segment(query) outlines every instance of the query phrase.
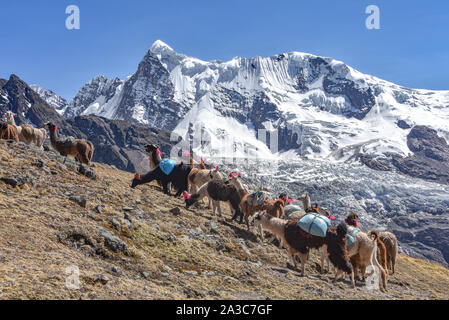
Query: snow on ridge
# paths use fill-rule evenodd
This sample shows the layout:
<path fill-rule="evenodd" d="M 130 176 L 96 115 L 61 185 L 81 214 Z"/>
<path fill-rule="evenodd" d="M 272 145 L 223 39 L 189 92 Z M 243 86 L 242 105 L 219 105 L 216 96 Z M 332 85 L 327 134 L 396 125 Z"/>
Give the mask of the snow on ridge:
<path fill-rule="evenodd" d="M 298 136 L 298 154 L 307 158 L 346 161 L 355 153 L 361 151 L 369 154 L 380 155 L 391 152 L 406 156 L 410 151 L 405 140 L 410 129 L 401 129 L 396 123 L 401 120 L 412 126 L 419 124 L 428 125 L 434 128 L 443 136 L 449 136 L 449 91 L 436 91 L 406 88 L 370 75 L 366 75 L 340 61 L 334 59 L 296 51 L 265 57 L 242 58 L 236 57 L 228 61 L 205 61 L 175 52 L 169 45 L 157 39 L 153 44 L 139 67 L 137 76 L 129 77 L 119 83 L 102 76 L 93 79 L 81 89 L 76 103 L 72 101 L 69 108 L 75 114 L 96 114 L 110 118 L 129 116 L 135 122 L 149 125 L 160 124 L 160 120 L 151 118 L 152 114 L 162 115 L 173 111 L 180 120 L 175 129 L 181 135 L 187 135 L 186 126 L 189 122 L 202 125 L 215 142 L 223 134 L 240 141 L 247 141 L 256 146 L 254 124 L 250 118 L 252 112 L 264 107 L 258 100 L 262 96 L 266 104 L 274 106 L 276 115 L 261 113 L 261 125 L 269 128 L 283 125 Z M 357 118 L 351 115 L 364 107 L 368 109 Z M 129 82 L 136 81 L 129 86 L 131 93 L 123 90 Z M 131 103 L 124 108 L 120 103 L 126 99 Z M 104 93 L 109 85 L 116 91 Z M 374 107 L 368 104 L 367 99 L 374 101 Z M 171 102 L 179 105 L 175 109 Z M 362 104 L 357 108 L 354 103 Z"/>

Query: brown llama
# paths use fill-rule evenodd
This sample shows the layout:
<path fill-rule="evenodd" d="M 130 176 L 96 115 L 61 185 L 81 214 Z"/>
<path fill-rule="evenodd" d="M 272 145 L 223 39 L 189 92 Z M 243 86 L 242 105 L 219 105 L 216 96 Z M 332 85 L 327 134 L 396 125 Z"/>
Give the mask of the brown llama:
<path fill-rule="evenodd" d="M 17 129 L 16 127 L 5 122 L 1 121 L 0 124 L 0 140 L 12 140 L 16 142 L 19 142 L 19 138 Z"/>
<path fill-rule="evenodd" d="M 384 244 L 386 248 L 387 264 L 387 269 L 391 270 L 393 275 L 395 273 L 396 261 L 398 253 L 398 241 L 396 237 L 393 233 L 389 232 L 381 232 L 380 234 L 379 232 L 379 237 L 382 241 Z"/>
<path fill-rule="evenodd" d="M 17 115 L 10 111 L 7 111 L 4 116 L 9 124 L 15 126 L 18 132 L 19 141 L 24 143 L 27 145 L 33 144 L 42 149 L 43 144 L 47 137 L 47 133 L 45 129 L 37 129 L 30 125 L 17 126 L 14 117 Z"/>
<path fill-rule="evenodd" d="M 71 156 L 75 158 L 79 162 L 90 166 L 94 151 L 94 147 L 92 143 L 88 141 L 83 139 L 67 140 L 62 140 L 58 138 L 57 131 L 57 126 L 52 123 L 47 124 L 50 134 L 50 139 L 52 147 L 57 151 L 64 157 Z"/>
<path fill-rule="evenodd" d="M 337 281 L 344 272 L 350 274 L 352 286 L 355 287 L 354 276 L 353 270 L 349 260 L 348 253 L 346 247 L 346 239 L 347 227 L 344 223 L 337 226 L 329 226 L 325 237 L 318 237 L 307 233 L 300 228 L 298 224 L 298 220 L 286 220 L 273 217 L 263 212 L 256 214 L 254 220 L 256 226 L 260 226 L 281 238 L 286 245 L 290 256 L 296 269 L 297 266 L 296 257 L 299 257 L 301 264 L 302 276 L 305 276 L 305 265 L 309 250 L 313 248 L 318 249 L 325 247 L 329 259 L 337 269 L 337 271 L 333 282 Z"/>
<path fill-rule="evenodd" d="M 159 149 L 156 145 L 152 144 L 153 145 L 149 145 L 145 146 L 145 151 L 149 154 L 149 158 L 150 170 L 154 170 L 160 163 L 162 161 L 161 154 L 160 150 Z"/>
<path fill-rule="evenodd" d="M 376 231 L 371 231 L 367 234 L 359 231 L 355 236 L 353 245 L 349 249 L 349 254 L 351 258 L 351 262 L 354 268 L 354 271 L 357 277 L 357 270 L 360 269 L 362 276 L 362 281 L 365 281 L 366 268 L 372 264 L 380 270 L 382 283 L 382 288 L 387 291 L 388 271 L 385 267 L 386 265 L 386 250 L 385 245 L 380 244 L 380 249 L 379 246 L 379 237 Z M 346 224 L 353 227 L 358 228 L 359 224 L 359 217 L 357 213 L 351 212 L 348 216 L 345 221 Z"/>
<path fill-rule="evenodd" d="M 231 178 L 230 183 L 234 185 L 237 189 L 240 195 L 241 199 L 240 206 L 243 212 L 245 221 L 247 226 L 248 231 L 250 229 L 249 224 L 249 217 L 252 217 L 257 212 L 265 210 L 268 214 L 274 217 L 281 218 L 284 216 L 284 201 L 281 199 L 271 200 L 265 200 L 261 203 L 258 202 L 255 195 L 248 192 L 243 185 L 240 180 L 239 176 L 235 176 L 231 172 Z"/>

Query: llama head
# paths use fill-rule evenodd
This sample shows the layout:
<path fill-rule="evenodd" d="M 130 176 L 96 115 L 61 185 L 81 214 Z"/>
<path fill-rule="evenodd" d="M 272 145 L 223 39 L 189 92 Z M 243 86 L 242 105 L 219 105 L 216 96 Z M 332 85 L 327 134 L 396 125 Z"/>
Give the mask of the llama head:
<path fill-rule="evenodd" d="M 348 216 L 346 220 L 345 221 L 346 224 L 356 227 L 358 227 L 358 225 L 359 217 L 357 213 L 351 212 Z"/>
<path fill-rule="evenodd" d="M 47 125 L 48 127 L 50 132 L 56 132 L 58 129 L 57 125 L 56 125 L 51 122 L 47 123 Z"/>
<path fill-rule="evenodd" d="M 133 188 L 133 189 L 138 185 L 140 184 L 141 180 L 141 176 L 137 173 L 135 173 L 134 178 L 132 182 L 131 188 Z"/>
<path fill-rule="evenodd" d="M 263 219 L 265 218 L 266 212 L 267 211 L 261 211 L 263 212 L 258 212 L 254 217 L 253 221 L 255 226 L 257 227 L 261 224 Z"/>
<path fill-rule="evenodd" d="M 13 120 L 15 116 L 16 118 L 17 116 L 17 114 L 16 114 L 11 111 L 7 111 L 4 115 L 4 118 L 7 120 Z"/>
<path fill-rule="evenodd" d="M 152 144 L 151 145 L 147 145 L 145 146 L 145 150 L 148 154 L 149 153 L 157 152 L 158 148 L 156 145 Z"/>

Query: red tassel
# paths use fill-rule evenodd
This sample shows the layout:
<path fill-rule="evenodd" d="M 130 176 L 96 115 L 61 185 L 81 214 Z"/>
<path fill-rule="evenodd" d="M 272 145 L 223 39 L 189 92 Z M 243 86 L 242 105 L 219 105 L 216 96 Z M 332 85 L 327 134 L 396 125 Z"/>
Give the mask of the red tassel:
<path fill-rule="evenodd" d="M 183 195 L 184 196 L 184 200 L 189 200 L 191 197 L 192 196 L 185 191 Z"/>
<path fill-rule="evenodd" d="M 288 203 L 289 204 L 295 201 L 294 200 L 293 198 L 289 198 Z"/>
<path fill-rule="evenodd" d="M 135 173 L 135 179 L 140 180 L 141 180 L 141 176 L 139 174 Z"/>

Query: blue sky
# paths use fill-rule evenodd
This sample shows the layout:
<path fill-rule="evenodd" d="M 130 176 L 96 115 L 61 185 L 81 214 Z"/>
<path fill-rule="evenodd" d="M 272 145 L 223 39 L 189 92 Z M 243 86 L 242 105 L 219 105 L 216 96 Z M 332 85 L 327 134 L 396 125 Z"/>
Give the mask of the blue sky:
<path fill-rule="evenodd" d="M 382 0 L 309 1 L 287 0 L 266 1 L 240 0 L 214 1 L 210 0 L 172 1 L 131 0 L 127 1 L 79 0 L 2 1 L 0 8 L 0 78 L 8 78 L 13 72 L 30 84 L 37 83 L 70 100 L 87 81 L 99 74 L 123 78 L 135 71 L 138 64 L 154 41 L 160 39 L 179 52 L 205 60 L 229 60 L 236 56 L 269 56 L 283 52 L 300 51 L 331 57 L 340 60 L 361 71 L 409 87 L 442 90 L 449 90 L 449 2 L 441 0 L 424 1 Z M 381 30 L 368 30 L 365 26 L 365 8 L 372 3 L 380 8 Z M 72 4 L 79 6 L 81 13 L 81 29 L 69 31 L 65 27 L 66 7 Z"/>

